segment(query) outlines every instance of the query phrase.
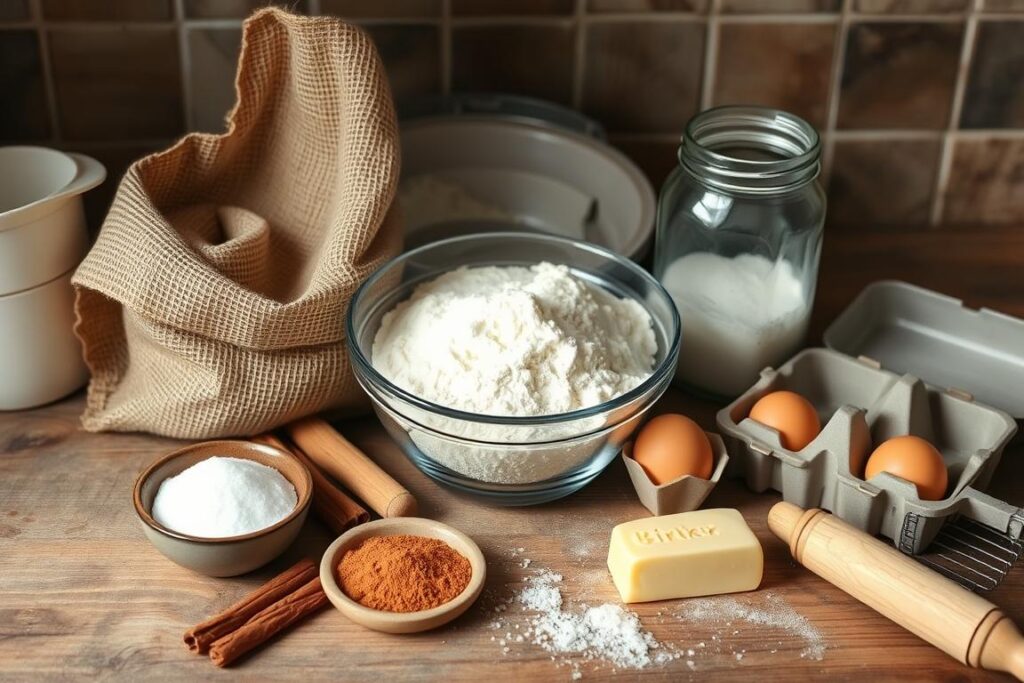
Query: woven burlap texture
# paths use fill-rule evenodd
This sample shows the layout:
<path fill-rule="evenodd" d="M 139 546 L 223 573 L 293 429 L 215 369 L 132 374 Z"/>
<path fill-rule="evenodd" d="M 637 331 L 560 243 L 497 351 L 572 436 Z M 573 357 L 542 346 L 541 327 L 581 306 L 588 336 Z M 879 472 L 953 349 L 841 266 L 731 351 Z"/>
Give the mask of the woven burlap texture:
<path fill-rule="evenodd" d="M 236 81 L 237 100 L 224 135 L 189 134 L 171 148 L 134 162 L 124 176 L 95 244 L 75 274 L 77 329 L 92 376 L 82 425 L 89 430 L 141 431 L 192 439 L 257 433 L 322 409 L 351 407 L 364 402 L 346 354 L 344 319 L 350 299 L 363 279 L 401 247 L 401 228 L 391 207 L 399 171 L 398 127 L 385 74 L 371 40 L 360 30 L 337 19 L 299 17 L 271 8 L 247 19 Z"/>

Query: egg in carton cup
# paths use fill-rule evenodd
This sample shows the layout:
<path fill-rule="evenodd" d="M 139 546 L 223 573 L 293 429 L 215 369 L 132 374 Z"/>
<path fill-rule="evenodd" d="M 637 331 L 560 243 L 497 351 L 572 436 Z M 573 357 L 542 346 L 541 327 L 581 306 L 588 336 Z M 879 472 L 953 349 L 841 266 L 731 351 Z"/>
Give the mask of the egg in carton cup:
<path fill-rule="evenodd" d="M 1022 536 L 1024 510 L 984 493 L 1017 426 L 1009 411 L 1017 408 L 1004 402 L 1007 412 L 974 398 L 987 390 L 998 400 L 1003 386 L 1021 367 L 1012 361 L 1005 370 L 992 371 L 993 359 L 1011 359 L 1021 355 L 1024 323 L 992 312 L 964 309 L 958 301 L 901 283 L 876 283 L 826 332 L 826 343 L 834 347 L 805 349 L 776 369 L 765 369 L 757 383 L 718 413 L 717 423 L 731 457 L 729 475 L 743 477 L 751 491 L 777 490 L 785 500 L 805 508 L 822 507 L 870 534 L 882 534 L 894 540 L 901 550 L 915 554 L 923 552 L 949 519 L 961 514 L 1015 540 Z M 915 484 L 885 471 L 865 481 L 865 470 L 870 454 L 887 440 L 906 434 L 922 438 L 939 450 L 948 471 L 948 485 L 940 500 L 922 500 Z M 779 431 L 748 417 L 757 400 L 776 391 L 793 391 L 808 400 L 818 413 L 823 428 L 814 439 L 796 451 L 785 447 Z M 979 382 L 968 390 L 952 388 L 948 382 L 931 382 L 945 371 Z M 976 329 L 988 342 L 985 348 L 962 341 Z M 918 373 L 931 375 L 926 382 Z M 918 330 L 919 339 L 907 330 Z"/>
<path fill-rule="evenodd" d="M 659 485 L 654 483 L 643 468 L 633 457 L 632 449 L 635 442 L 630 440 L 623 448 L 621 456 L 640 501 L 654 516 L 659 516 L 692 511 L 699 508 L 715 487 L 723 475 L 729 462 L 729 456 L 722 438 L 717 433 L 704 431 L 711 445 L 712 455 L 712 475 L 707 479 L 687 474 Z"/>

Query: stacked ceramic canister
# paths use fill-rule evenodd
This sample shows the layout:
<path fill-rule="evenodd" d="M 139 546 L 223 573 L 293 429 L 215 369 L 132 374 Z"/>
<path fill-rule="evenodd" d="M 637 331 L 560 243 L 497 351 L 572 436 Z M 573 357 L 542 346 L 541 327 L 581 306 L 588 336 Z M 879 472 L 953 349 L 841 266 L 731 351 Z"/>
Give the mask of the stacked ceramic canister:
<path fill-rule="evenodd" d="M 0 410 L 24 409 L 53 401 L 83 386 L 88 375 L 74 331 L 74 292 L 69 280 L 88 249 L 89 241 L 81 194 L 104 181 L 106 173 L 101 163 L 81 154 L 67 154 L 44 147 L 0 147 L 0 239 Z"/>

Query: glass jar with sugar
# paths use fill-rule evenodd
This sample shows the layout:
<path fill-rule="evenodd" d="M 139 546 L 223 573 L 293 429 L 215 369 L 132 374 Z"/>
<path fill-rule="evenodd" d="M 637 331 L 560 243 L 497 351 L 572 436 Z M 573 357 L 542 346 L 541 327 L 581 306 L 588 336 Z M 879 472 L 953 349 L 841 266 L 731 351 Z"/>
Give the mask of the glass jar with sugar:
<path fill-rule="evenodd" d="M 689 122 L 679 149 L 679 166 L 669 175 L 659 196 L 654 273 L 675 300 L 682 322 L 682 342 L 676 384 L 718 398 L 733 398 L 752 386 L 764 367 L 775 366 L 794 353 L 803 344 L 815 290 L 826 204 L 824 194 L 816 179 L 820 169 L 820 140 L 814 128 L 798 117 L 775 109 L 747 106 L 726 106 L 703 111 Z"/>

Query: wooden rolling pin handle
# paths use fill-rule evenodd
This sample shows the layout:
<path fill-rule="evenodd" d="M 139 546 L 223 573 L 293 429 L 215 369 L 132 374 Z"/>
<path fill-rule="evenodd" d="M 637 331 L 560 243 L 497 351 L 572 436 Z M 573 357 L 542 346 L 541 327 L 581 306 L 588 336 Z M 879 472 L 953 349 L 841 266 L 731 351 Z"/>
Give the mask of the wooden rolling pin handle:
<path fill-rule="evenodd" d="M 795 560 L 857 599 L 965 664 L 991 670 L 1006 671 L 1024 682 L 1024 638 L 1010 619 L 989 602 L 908 557 L 891 546 L 820 510 L 805 510 L 791 503 L 781 502 L 772 507 L 768 517 L 768 526 L 775 535 L 788 544 Z"/>
<path fill-rule="evenodd" d="M 286 429 L 292 439 L 317 465 L 330 474 L 365 503 L 383 517 L 415 516 L 418 508 L 415 498 L 403 487 L 361 451 L 323 420 L 318 418 L 306 418 L 287 425 Z"/>

